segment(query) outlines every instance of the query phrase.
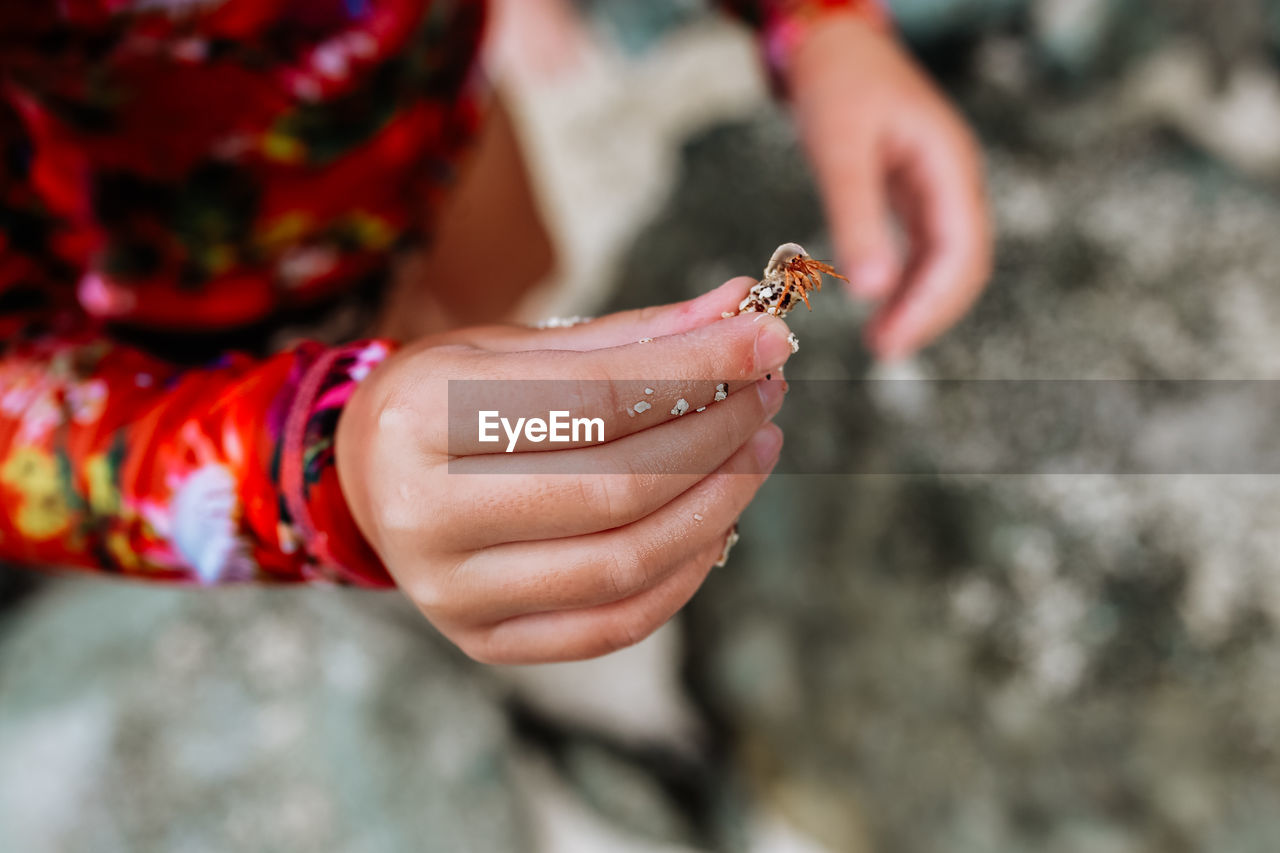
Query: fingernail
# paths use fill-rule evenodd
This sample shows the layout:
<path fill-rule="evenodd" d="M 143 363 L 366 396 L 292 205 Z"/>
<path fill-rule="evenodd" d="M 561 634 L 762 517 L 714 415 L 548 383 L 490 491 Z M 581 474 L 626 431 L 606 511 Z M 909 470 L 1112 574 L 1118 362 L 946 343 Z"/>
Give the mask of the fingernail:
<path fill-rule="evenodd" d="M 751 439 L 752 451 L 762 471 L 772 467 L 780 451 L 782 443 L 782 431 L 777 427 L 770 424 L 758 429 Z"/>
<path fill-rule="evenodd" d="M 755 365 L 757 373 L 774 369 L 783 364 L 792 355 L 792 348 L 789 341 L 790 331 L 783 321 L 772 319 L 762 322 L 755 343 Z"/>
<path fill-rule="evenodd" d="M 767 417 L 772 418 L 781 407 L 785 396 L 786 384 L 783 380 L 776 378 L 772 380 L 760 380 L 755 384 L 763 407 Z"/>

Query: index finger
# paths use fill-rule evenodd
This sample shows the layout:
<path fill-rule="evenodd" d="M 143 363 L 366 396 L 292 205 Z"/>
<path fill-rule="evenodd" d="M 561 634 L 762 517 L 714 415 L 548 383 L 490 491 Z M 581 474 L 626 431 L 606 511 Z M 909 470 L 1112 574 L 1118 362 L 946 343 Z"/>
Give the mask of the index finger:
<path fill-rule="evenodd" d="M 753 384 L 756 379 L 778 369 L 791 355 L 790 331 L 782 320 L 766 314 L 748 314 L 718 321 L 680 334 L 588 352 L 554 351 L 472 354 L 449 375 L 449 455 L 458 456 L 514 451 L 562 450 L 612 441 L 689 414 Z M 569 423 L 563 440 L 553 439 L 549 431 L 551 412 L 563 413 L 560 423 Z M 573 420 L 594 421 L 586 431 L 573 435 Z M 518 360 L 518 379 L 512 376 L 514 360 Z M 482 418 L 489 428 L 482 434 Z"/>
<path fill-rule="evenodd" d="M 682 333 L 723 319 L 725 314 L 736 314 L 740 303 L 757 280 L 744 276 L 729 280 L 715 289 L 685 301 L 618 312 L 589 320 L 574 318 L 565 325 L 553 325 L 543 328 L 524 326 L 485 327 L 460 330 L 451 334 L 446 340 L 468 343 L 481 350 L 510 352 L 540 350 L 592 350 L 625 345 L 647 338 L 653 339 Z"/>
<path fill-rule="evenodd" d="M 902 173 L 903 190 L 910 198 L 907 204 L 912 241 L 912 259 L 902 284 L 873 320 L 868 334 L 872 347 L 884 358 L 902 357 L 929 342 L 961 317 L 984 287 L 990 272 L 992 241 L 978 154 L 966 131 L 958 130 L 950 142 L 931 140 Z"/>

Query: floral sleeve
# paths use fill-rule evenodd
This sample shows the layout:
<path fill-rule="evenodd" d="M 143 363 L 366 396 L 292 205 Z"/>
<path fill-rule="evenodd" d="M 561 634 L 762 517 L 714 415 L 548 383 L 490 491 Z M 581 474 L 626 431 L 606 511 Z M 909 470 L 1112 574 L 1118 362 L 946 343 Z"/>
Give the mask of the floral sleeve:
<path fill-rule="evenodd" d="M 270 356 L 229 354 L 201 367 L 180 366 L 201 343 L 270 349 L 268 330 L 385 281 L 394 251 L 422 238 L 478 127 L 488 89 L 477 59 L 487 16 L 485 0 L 223 0 L 212 2 L 0 2 L 0 563 L 111 572 L 170 582 L 321 581 L 385 587 L 392 581 L 351 520 L 337 481 L 332 444 L 339 413 L 351 390 L 389 351 L 378 341 L 335 348 L 309 342 Z M 123 344 L 125 330 L 133 341 L 150 334 L 148 350 Z"/>
<path fill-rule="evenodd" d="M 115 344 L 88 329 L 10 343 L 0 360 L 0 559 L 16 564 L 104 571 L 170 582 L 214 584 L 238 581 L 322 581 L 369 586 L 390 586 L 390 578 L 353 523 L 340 490 L 333 459 L 333 437 L 341 407 L 357 383 L 388 354 L 389 344 L 377 341 L 336 348 L 308 342 L 262 361 L 234 354 L 199 369 L 180 369 L 131 347 Z"/>

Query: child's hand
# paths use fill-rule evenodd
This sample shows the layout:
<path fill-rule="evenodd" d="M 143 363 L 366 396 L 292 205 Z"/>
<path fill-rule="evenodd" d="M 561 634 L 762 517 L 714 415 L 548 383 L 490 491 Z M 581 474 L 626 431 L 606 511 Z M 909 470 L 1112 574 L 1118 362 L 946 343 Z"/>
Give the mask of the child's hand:
<path fill-rule="evenodd" d="M 979 150 L 966 125 L 893 38 L 856 16 L 832 13 L 814 25 L 793 55 L 789 78 L 797 118 L 829 211 L 840 267 L 849 274 L 854 295 L 883 302 L 868 330 L 868 344 L 883 358 L 907 356 L 945 330 L 967 310 L 989 278 L 992 249 Z M 910 237 L 910 257 L 904 262 L 896 246 L 889 211 L 896 211 Z"/>
<path fill-rule="evenodd" d="M 733 311 L 751 283 L 741 278 L 689 303 L 620 314 L 568 329 L 480 328 L 429 339 L 397 353 L 365 380 L 344 409 L 336 439 L 338 474 L 355 520 L 406 594 L 444 634 L 476 660 L 507 663 L 557 661 L 595 656 L 635 643 L 663 624 L 691 597 L 721 553 L 733 524 L 777 461 L 782 433 L 768 421 L 783 402 L 784 381 L 762 379 L 789 358 L 788 329 L 780 319 L 758 314 L 721 319 L 721 312 Z M 503 417 L 541 416 L 554 409 L 605 419 L 605 443 L 518 444 L 516 454 L 501 453 L 507 444 L 479 444 L 477 429 L 455 431 L 451 458 L 448 431 L 448 379 L 558 379 L 575 399 L 544 399 L 545 390 L 521 400 L 521 386 L 509 383 L 467 385 L 468 408 L 499 410 Z M 693 407 L 683 416 L 668 414 L 681 396 Z M 728 382 L 728 399 L 713 403 L 719 382 Z M 633 405 L 643 399 L 653 407 L 637 415 Z"/>

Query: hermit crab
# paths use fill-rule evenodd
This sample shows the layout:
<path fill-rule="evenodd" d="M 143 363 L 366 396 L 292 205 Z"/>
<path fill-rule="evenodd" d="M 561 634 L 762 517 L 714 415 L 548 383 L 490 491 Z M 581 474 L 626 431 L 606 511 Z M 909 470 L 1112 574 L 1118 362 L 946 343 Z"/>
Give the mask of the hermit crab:
<path fill-rule="evenodd" d="M 756 283 L 739 305 L 738 313 L 751 312 L 766 313 L 784 317 L 801 301 L 811 310 L 807 293 L 821 289 L 822 273 L 848 281 L 829 264 L 813 259 L 801 245 L 794 243 L 785 243 L 776 249 L 764 270 L 764 278 Z"/>

